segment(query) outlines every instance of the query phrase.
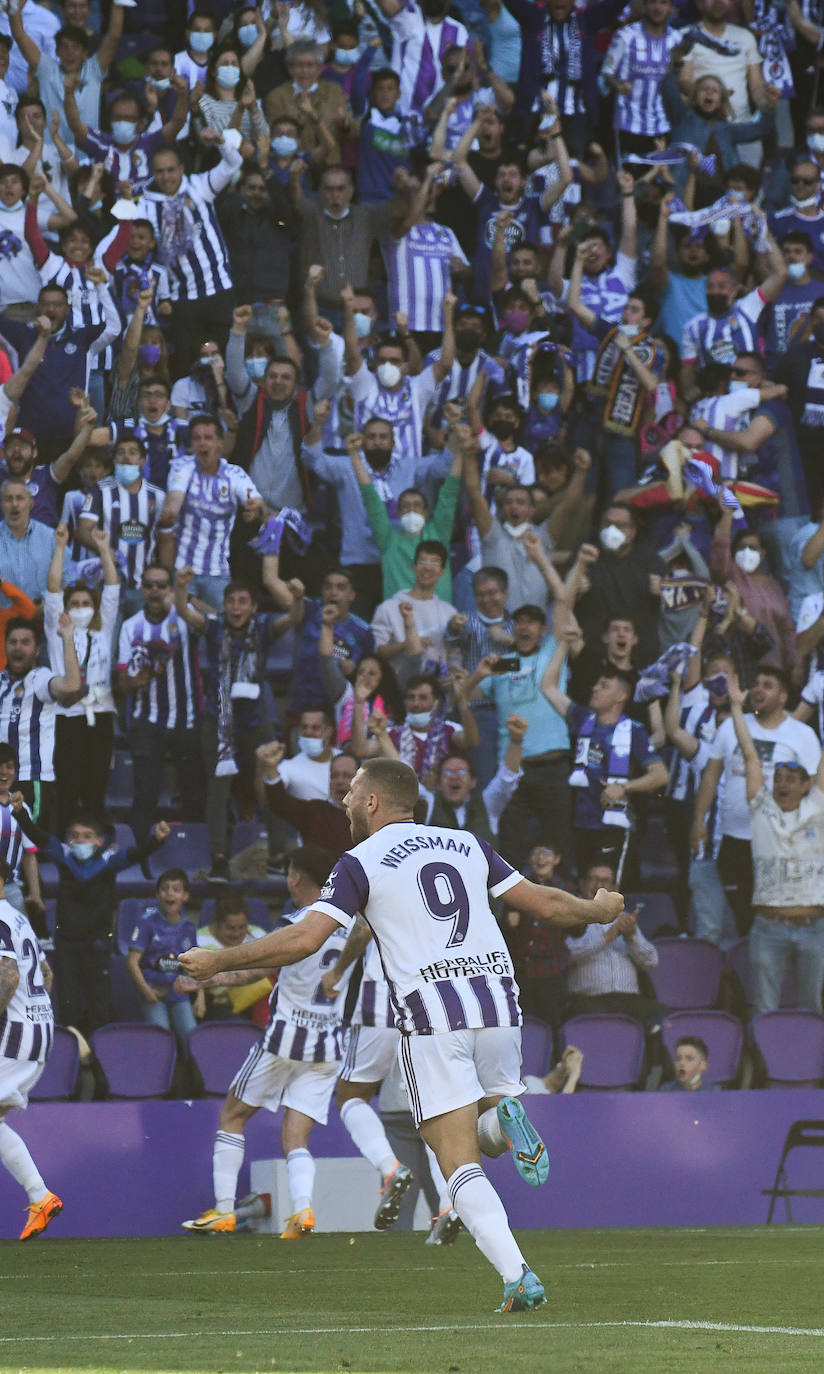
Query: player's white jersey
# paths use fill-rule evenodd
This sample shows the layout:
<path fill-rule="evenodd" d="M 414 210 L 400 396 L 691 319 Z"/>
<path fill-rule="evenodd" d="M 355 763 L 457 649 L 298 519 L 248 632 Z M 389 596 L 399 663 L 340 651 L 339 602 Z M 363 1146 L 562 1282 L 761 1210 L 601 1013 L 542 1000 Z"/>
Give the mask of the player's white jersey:
<path fill-rule="evenodd" d="M 18 967 L 19 983 L 5 1011 L 0 1014 L 0 1057 L 43 1064 L 50 1051 L 53 1040 L 54 1020 L 52 1006 L 44 983 L 41 965 L 42 955 L 37 938 L 26 916 L 4 899 L 0 899 L 0 958 L 12 959 Z"/>
<path fill-rule="evenodd" d="M 380 1028 L 394 1028 L 396 1024 L 395 1013 L 391 1003 L 389 987 L 384 975 L 376 942 L 372 940 L 368 945 L 364 955 L 362 976 L 357 999 L 351 1018 L 351 1024 Z"/>
<path fill-rule="evenodd" d="M 345 940 L 345 931 L 341 928 L 332 934 L 316 953 L 296 963 L 283 968 L 270 997 L 270 1015 L 261 1046 L 270 1053 L 286 1059 L 317 1063 L 333 1062 L 342 1058 L 342 1014 L 351 968 L 342 976 L 337 997 L 331 1002 L 322 991 L 321 978 L 337 961 Z M 309 907 L 284 915 L 284 922 L 294 923 L 303 918 Z"/>
<path fill-rule="evenodd" d="M 389 824 L 340 858 L 314 907 L 348 927 L 360 911 L 372 929 L 389 987 L 399 1029 L 408 1034 L 500 1026 L 518 1026 L 521 1019 L 511 958 L 489 904 L 488 893 L 498 897 L 522 879 L 488 844 L 469 832 L 405 822 Z"/>

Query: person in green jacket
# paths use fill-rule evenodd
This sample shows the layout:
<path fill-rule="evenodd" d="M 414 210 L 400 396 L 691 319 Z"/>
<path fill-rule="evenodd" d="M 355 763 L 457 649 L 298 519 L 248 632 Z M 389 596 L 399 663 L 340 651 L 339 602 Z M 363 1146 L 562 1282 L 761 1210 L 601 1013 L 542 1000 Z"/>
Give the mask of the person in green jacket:
<path fill-rule="evenodd" d="M 362 457 L 362 435 L 354 433 L 347 437 L 346 443 L 374 539 L 380 553 L 383 584 L 383 599 L 387 600 L 400 590 L 410 587 L 414 581 L 413 561 L 416 550 L 422 540 L 438 540 L 448 548 L 451 540 L 461 482 L 462 448 L 458 448 L 449 471 L 441 486 L 434 510 L 431 515 L 424 495 L 416 488 L 409 488 L 398 496 L 397 507 L 400 529 L 392 524 L 385 504 L 372 482 Z M 435 589 L 436 596 L 451 601 L 451 572 L 448 564 Z"/>

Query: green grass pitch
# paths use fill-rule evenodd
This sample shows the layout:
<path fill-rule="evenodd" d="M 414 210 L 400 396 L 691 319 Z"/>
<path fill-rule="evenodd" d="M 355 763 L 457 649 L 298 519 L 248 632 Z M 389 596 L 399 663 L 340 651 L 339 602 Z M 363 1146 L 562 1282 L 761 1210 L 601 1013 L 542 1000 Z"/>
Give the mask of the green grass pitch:
<path fill-rule="evenodd" d="M 314 1236 L 293 1244 L 254 1235 L 75 1241 L 49 1236 L 30 1244 L 0 1243 L 0 1370 L 7 1371 L 236 1371 L 377 1371 L 398 1374 L 631 1374 L 816 1371 L 824 1370 L 824 1227 L 533 1232 L 520 1234 L 521 1247 L 547 1287 L 549 1302 L 538 1312 L 506 1316 L 495 1314 L 501 1284 L 465 1234 L 450 1248 L 432 1249 L 419 1233 Z"/>

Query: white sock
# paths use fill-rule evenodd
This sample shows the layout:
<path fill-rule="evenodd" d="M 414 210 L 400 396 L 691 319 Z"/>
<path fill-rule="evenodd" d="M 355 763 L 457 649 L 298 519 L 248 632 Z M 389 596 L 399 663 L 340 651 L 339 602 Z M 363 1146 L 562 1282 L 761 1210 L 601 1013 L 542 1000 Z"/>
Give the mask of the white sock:
<path fill-rule="evenodd" d="M 509 1147 L 508 1142 L 501 1129 L 496 1108 L 490 1108 L 480 1115 L 478 1122 L 478 1138 L 481 1151 L 489 1157 L 495 1158 L 506 1152 Z"/>
<path fill-rule="evenodd" d="M 3 1122 L 0 1126 L 0 1160 L 12 1176 L 25 1189 L 30 1203 L 34 1204 L 42 1201 L 48 1190 L 22 1138 Z"/>
<path fill-rule="evenodd" d="M 230 1212 L 234 1210 L 238 1177 L 244 1158 L 245 1142 L 244 1135 L 219 1130 L 216 1134 L 213 1152 L 213 1181 L 216 1210 L 220 1212 Z"/>
<path fill-rule="evenodd" d="M 520 1278 L 525 1262 L 511 1231 L 503 1204 L 479 1164 L 470 1163 L 459 1167 L 448 1180 L 448 1187 L 453 1207 L 476 1243 L 481 1252 L 496 1269 L 506 1284 Z"/>
<path fill-rule="evenodd" d="M 311 1206 L 315 1174 L 315 1162 L 307 1148 L 298 1148 L 290 1151 L 286 1157 L 288 1183 L 292 1207 L 295 1214 Z"/>
<path fill-rule="evenodd" d="M 341 1119 L 351 1138 L 359 1151 L 381 1174 L 382 1178 L 386 1177 L 398 1163 L 396 1156 L 390 1145 L 384 1129 L 378 1116 L 369 1104 L 360 1098 L 353 1098 L 344 1102 L 340 1109 Z"/>
<path fill-rule="evenodd" d="M 439 1204 L 439 1213 L 452 1209 L 452 1203 L 447 1184 L 434 1153 L 429 1145 L 424 1142 L 431 1178 L 438 1192 Z"/>

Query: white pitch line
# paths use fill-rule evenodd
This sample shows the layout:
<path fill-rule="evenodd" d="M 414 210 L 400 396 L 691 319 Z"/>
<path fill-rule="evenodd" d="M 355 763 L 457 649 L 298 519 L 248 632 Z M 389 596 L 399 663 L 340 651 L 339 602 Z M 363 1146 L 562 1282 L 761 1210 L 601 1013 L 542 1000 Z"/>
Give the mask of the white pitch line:
<path fill-rule="evenodd" d="M 512 1329 L 512 1322 L 459 1324 L 457 1323 L 390 1326 L 319 1326 L 296 1328 L 245 1329 L 165 1332 L 116 1333 L 71 1335 L 60 1334 L 0 1337 L 0 1344 L 51 1343 L 70 1341 L 123 1341 L 263 1336 L 274 1338 L 291 1335 L 310 1335 L 329 1334 L 339 1336 L 359 1334 L 379 1334 L 383 1335 L 452 1332 L 459 1334 L 488 1330 Z M 731 1333 L 824 1338 L 824 1328 L 785 1327 L 688 1320 L 627 1320 L 580 1322 L 548 1322 L 539 1320 L 533 1326 L 517 1326 L 518 1331 L 544 1332 L 554 1329 L 601 1329 L 630 1328 L 710 1331 Z"/>

